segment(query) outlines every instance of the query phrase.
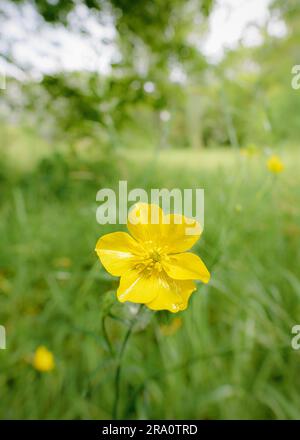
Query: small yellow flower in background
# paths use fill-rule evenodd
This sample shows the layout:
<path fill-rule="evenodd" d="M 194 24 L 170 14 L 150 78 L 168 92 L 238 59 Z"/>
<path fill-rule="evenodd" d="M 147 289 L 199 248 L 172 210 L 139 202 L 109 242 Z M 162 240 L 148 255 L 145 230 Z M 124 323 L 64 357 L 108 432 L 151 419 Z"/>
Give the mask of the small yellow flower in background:
<path fill-rule="evenodd" d="M 47 372 L 52 371 L 55 367 L 55 363 L 53 354 L 44 346 L 40 346 L 36 349 L 33 360 L 33 365 L 35 369 L 41 372 Z"/>
<path fill-rule="evenodd" d="M 72 263 L 72 261 L 67 257 L 60 257 L 62 258 L 58 258 L 54 260 L 53 259 L 53 264 L 55 267 L 62 268 L 66 269 L 71 267 Z"/>
<path fill-rule="evenodd" d="M 235 206 L 235 210 L 237 213 L 241 213 L 243 210 L 243 208 L 241 204 L 236 204 Z"/>
<path fill-rule="evenodd" d="M 277 174 L 283 171 L 284 169 L 284 165 L 280 158 L 278 156 L 274 155 L 272 155 L 267 161 L 267 167 L 271 173 Z"/>
<path fill-rule="evenodd" d="M 98 240 L 95 250 L 102 264 L 111 275 L 121 277 L 117 295 L 119 302 L 127 301 L 144 304 L 152 310 L 168 310 L 174 313 L 186 309 L 191 295 L 196 289 L 195 280 L 200 280 L 207 284 L 210 278 L 210 273 L 201 259 L 195 254 L 186 252 L 194 245 L 201 235 L 200 225 L 194 220 L 188 219 L 183 216 L 176 214 L 165 215 L 158 205 L 137 203 L 129 214 L 127 224 L 130 234 L 123 232 L 116 232 L 105 235 Z M 197 235 L 187 235 L 187 228 L 196 228 Z M 157 222 L 150 221 L 156 216 Z"/>
<path fill-rule="evenodd" d="M 178 317 L 172 319 L 171 323 L 167 324 L 164 324 L 160 325 L 160 329 L 161 333 L 165 336 L 170 336 L 176 333 L 182 326 L 182 319 Z"/>
<path fill-rule="evenodd" d="M 245 147 L 241 149 L 241 154 L 248 157 L 254 157 L 260 154 L 261 150 L 254 144 L 250 144 Z"/>
<path fill-rule="evenodd" d="M 4 294 L 8 294 L 11 290 L 11 283 L 0 271 L 0 293 L 3 292 Z"/>

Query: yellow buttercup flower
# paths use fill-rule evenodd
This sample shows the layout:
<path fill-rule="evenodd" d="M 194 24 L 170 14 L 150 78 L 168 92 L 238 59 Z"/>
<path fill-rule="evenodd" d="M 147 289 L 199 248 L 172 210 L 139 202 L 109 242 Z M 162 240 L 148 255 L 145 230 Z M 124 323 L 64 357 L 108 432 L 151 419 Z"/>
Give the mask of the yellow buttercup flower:
<path fill-rule="evenodd" d="M 284 169 L 284 165 L 280 158 L 278 156 L 274 155 L 272 155 L 267 161 L 267 166 L 270 171 L 275 174 L 277 174 L 283 171 Z"/>
<path fill-rule="evenodd" d="M 47 372 L 53 370 L 55 367 L 54 357 L 52 353 L 44 346 L 40 346 L 36 349 L 33 360 L 33 365 L 35 369 L 41 372 Z"/>
<path fill-rule="evenodd" d="M 119 302 L 127 301 L 144 304 L 152 310 L 168 310 L 174 313 L 186 309 L 189 298 L 196 289 L 194 280 L 200 280 L 206 284 L 210 280 L 210 274 L 204 263 L 197 255 L 187 252 L 199 238 L 201 233 L 200 226 L 196 221 L 177 214 L 165 215 L 158 205 L 139 203 L 129 213 L 127 224 L 130 234 L 123 232 L 116 232 L 105 235 L 98 240 L 96 247 L 96 252 L 106 270 L 113 275 L 121 277 L 117 295 Z M 192 227 L 194 231 L 194 236 L 187 233 Z"/>

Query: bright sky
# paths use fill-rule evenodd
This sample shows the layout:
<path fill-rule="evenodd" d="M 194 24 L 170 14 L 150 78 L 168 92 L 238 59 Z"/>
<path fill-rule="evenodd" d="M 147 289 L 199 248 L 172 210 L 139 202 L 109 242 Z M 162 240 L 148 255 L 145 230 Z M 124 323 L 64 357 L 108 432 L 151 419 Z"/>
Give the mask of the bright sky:
<path fill-rule="evenodd" d="M 62 28 L 58 27 L 54 29 L 47 26 L 41 26 L 38 34 L 35 29 L 38 20 L 31 8 L 24 9 L 22 16 L 16 14 L 15 7 L 6 7 L 5 11 L 9 13 L 10 18 L 6 19 L 2 31 L 4 35 L 12 36 L 18 40 L 14 47 L 15 55 L 20 61 L 28 62 L 34 65 L 37 71 L 50 73 L 60 68 L 67 70 L 97 70 L 103 73 L 108 72 L 110 63 L 116 52 L 116 47 L 114 43 L 114 28 L 109 15 L 104 21 L 100 26 L 93 17 L 89 16 L 85 8 L 80 8 L 79 13 L 81 21 L 89 31 L 92 31 L 94 47 L 90 39 L 68 32 Z M 198 44 L 208 58 L 212 61 L 220 60 L 226 48 L 233 48 L 241 41 L 247 45 L 255 45 L 260 43 L 260 34 L 257 27 L 265 24 L 269 17 L 269 6 L 271 0 L 218 0 L 209 20 L 209 30 L 206 39 Z M 269 32 L 280 37 L 285 31 L 283 23 L 279 22 L 272 22 L 269 27 Z M 78 27 L 74 17 L 74 30 Z M 5 6 L 5 0 L 1 0 L 3 9 Z"/>
<path fill-rule="evenodd" d="M 220 58 L 226 48 L 234 48 L 242 38 L 245 44 L 254 45 L 260 43 L 260 36 L 257 27 L 265 24 L 269 16 L 269 5 L 272 0 L 218 0 L 215 8 L 209 20 L 209 30 L 207 38 L 202 47 L 205 54 L 211 58 Z"/>

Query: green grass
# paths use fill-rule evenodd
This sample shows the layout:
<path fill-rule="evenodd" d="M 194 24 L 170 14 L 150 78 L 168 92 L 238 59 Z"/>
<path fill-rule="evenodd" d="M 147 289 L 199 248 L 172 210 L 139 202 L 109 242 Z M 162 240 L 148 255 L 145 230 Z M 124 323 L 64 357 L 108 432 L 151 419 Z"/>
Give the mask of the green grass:
<path fill-rule="evenodd" d="M 101 226 L 96 223 L 96 192 L 102 186 L 115 186 L 118 179 L 128 179 L 130 187 L 161 188 L 205 188 L 205 231 L 195 250 L 204 259 L 213 276 L 208 287 L 200 284 L 191 299 L 188 310 L 179 314 L 143 312 L 129 342 L 123 358 L 119 416 L 129 418 L 195 418 L 208 419 L 255 418 L 296 419 L 300 417 L 300 380 L 299 371 L 300 353 L 291 349 L 291 326 L 300 323 L 299 237 L 300 177 L 297 169 L 298 153 L 293 150 L 285 152 L 286 171 L 276 178 L 267 173 L 264 156 L 244 158 L 234 151 L 216 150 L 201 153 L 167 150 L 157 156 L 140 152 L 117 152 L 114 157 L 92 163 L 75 158 L 65 160 L 63 156 L 51 157 L 38 168 L 14 177 L 12 166 L 3 172 L 1 183 L 0 232 L 0 323 L 7 329 L 7 350 L 0 350 L 0 418 L 21 418 L 111 418 L 115 393 L 115 374 L 119 350 L 133 314 L 132 307 L 118 303 L 114 293 L 119 281 L 106 273 L 97 260 L 94 251 L 96 241 L 102 234 L 122 228 L 118 226 Z M 42 374 L 34 370 L 31 363 L 33 353 L 38 345 L 46 345 L 55 355 L 56 368 L 52 373 Z M 182 321 L 181 327 L 172 334 L 165 335 L 165 328 L 178 316 Z M 112 352 L 104 335 L 103 322 L 110 339 Z"/>

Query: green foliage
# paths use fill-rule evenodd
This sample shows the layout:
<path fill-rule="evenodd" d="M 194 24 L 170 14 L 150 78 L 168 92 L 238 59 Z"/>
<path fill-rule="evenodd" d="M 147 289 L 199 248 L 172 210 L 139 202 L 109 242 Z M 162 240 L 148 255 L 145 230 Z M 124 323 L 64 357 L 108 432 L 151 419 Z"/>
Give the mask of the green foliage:
<path fill-rule="evenodd" d="M 133 2 L 129 0 L 82 0 L 80 3 L 86 7 L 101 21 L 107 12 L 112 15 L 119 38 L 119 47 L 125 56 L 127 64 L 134 65 L 134 59 L 127 56 L 134 57 L 136 49 L 142 43 L 147 50 L 149 55 L 154 54 L 157 67 L 167 66 L 171 59 L 184 62 L 193 58 L 196 53 L 191 44 L 187 43 L 187 36 L 196 19 L 199 21 L 208 16 L 212 8 L 213 0 L 199 0 L 195 1 L 175 0 L 141 0 Z M 45 21 L 52 24 L 62 24 L 68 27 L 70 12 L 75 12 L 79 2 L 73 0 L 51 2 L 44 0 L 35 0 L 30 2 Z M 21 4 L 28 3 L 28 0 L 16 0 Z"/>
<path fill-rule="evenodd" d="M 3 98 L 9 108 L 2 112 L 4 120 L 21 113 L 22 124 L 29 125 L 49 139 L 59 140 L 63 138 L 72 144 L 86 140 L 97 143 L 102 150 L 118 147 L 135 147 L 139 144 L 158 149 L 170 146 L 178 147 L 225 146 L 242 147 L 251 142 L 265 147 L 287 143 L 297 143 L 300 131 L 298 116 L 300 109 L 299 91 L 291 88 L 292 66 L 299 64 L 298 51 L 300 14 L 296 2 L 273 2 L 272 9 L 286 24 L 287 33 L 280 38 L 270 36 L 266 29 L 261 29 L 263 40 L 261 45 L 251 48 L 241 46 L 227 53 L 223 60 L 216 65 L 210 65 L 187 37 L 196 33 L 201 38 L 203 30 L 198 31 L 196 22 L 204 23 L 205 17 L 211 10 L 213 2 L 183 2 L 179 0 L 171 3 L 162 1 L 134 3 L 123 1 L 111 1 L 112 12 L 115 16 L 119 37 L 117 38 L 121 55 L 112 66 L 112 72 L 106 76 L 85 72 L 61 72 L 51 76 L 46 74 L 38 83 L 32 80 L 22 84 L 11 84 Z M 61 2 L 52 5 L 43 1 L 36 1 L 35 5 L 44 18 L 52 22 L 61 22 L 75 3 Z M 96 15 L 96 10 L 102 15 L 106 6 L 103 2 L 85 2 Z M 182 82 L 176 82 L 169 80 L 174 69 L 179 69 L 183 76 Z M 160 112 L 168 111 L 169 120 L 160 119 Z M 18 99 L 10 99 L 10 93 L 14 98 L 14 88 L 18 89 Z M 47 8 L 52 12 L 47 15 Z"/>

